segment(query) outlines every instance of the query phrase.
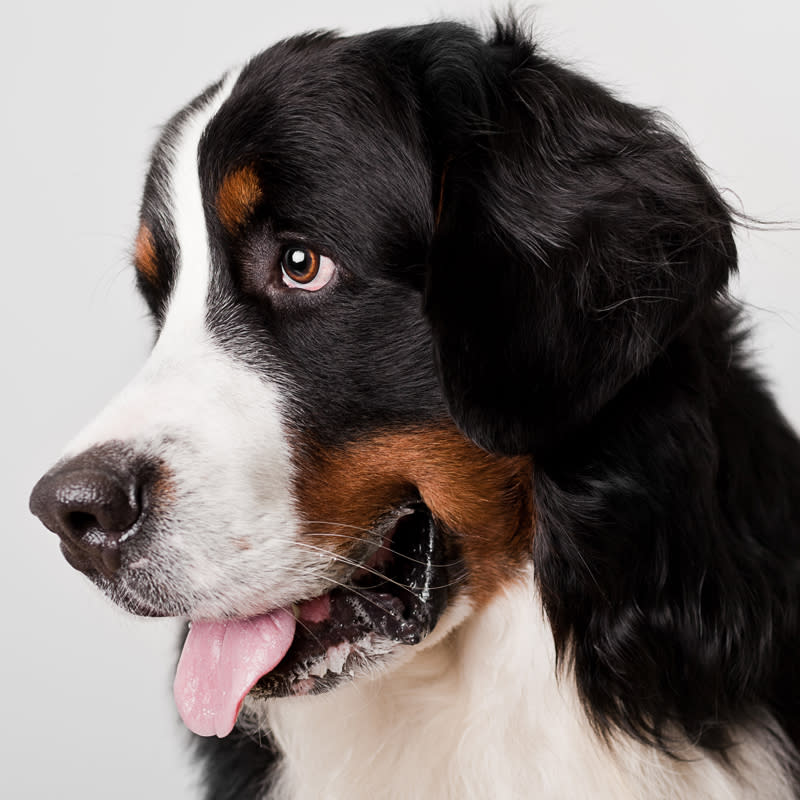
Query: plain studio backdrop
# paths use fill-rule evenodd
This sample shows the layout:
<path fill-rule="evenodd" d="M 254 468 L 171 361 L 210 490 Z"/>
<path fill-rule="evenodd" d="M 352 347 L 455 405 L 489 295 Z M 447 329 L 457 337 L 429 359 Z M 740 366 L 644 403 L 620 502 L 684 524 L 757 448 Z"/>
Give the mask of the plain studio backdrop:
<path fill-rule="evenodd" d="M 2 597 L 0 795 L 4 798 L 196 798 L 199 790 L 187 754 L 188 735 L 179 723 L 170 692 L 176 652 L 176 621 L 138 620 L 113 607 L 63 560 L 56 541 L 27 511 L 28 491 L 66 443 L 138 369 L 152 342 L 143 304 L 135 295 L 129 256 L 148 151 L 163 121 L 225 70 L 282 37 L 316 27 L 350 32 L 449 18 L 488 24 L 491 4 L 449 0 L 295 2 L 68 2 L 18 3 L 5 12 L 0 40 L 4 80 L 2 108 L 2 330 L 3 354 Z M 758 218 L 800 224 L 798 4 L 793 0 L 649 3 L 641 0 L 540 0 L 531 18 L 543 49 L 615 88 L 625 99 L 662 109 L 677 121 L 733 205 Z M 748 303 L 756 329 L 752 358 L 766 370 L 786 415 L 800 427 L 800 232 L 785 227 L 762 231 L 740 231 L 741 278 L 733 290 Z"/>

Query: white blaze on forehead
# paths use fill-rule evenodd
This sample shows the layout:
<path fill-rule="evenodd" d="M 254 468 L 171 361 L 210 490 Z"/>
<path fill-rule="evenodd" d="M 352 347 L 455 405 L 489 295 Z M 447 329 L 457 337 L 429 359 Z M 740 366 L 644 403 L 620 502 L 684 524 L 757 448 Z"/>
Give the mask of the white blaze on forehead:
<path fill-rule="evenodd" d="M 171 209 L 178 246 L 177 283 L 170 300 L 165 322 L 155 349 L 171 346 L 176 338 L 180 341 L 186 337 L 188 330 L 205 332 L 205 314 L 212 267 L 209 241 L 198 164 L 199 143 L 205 129 L 229 95 L 241 70 L 235 70 L 227 75 L 218 91 L 205 106 L 191 116 L 182 129 L 180 139 L 173 148 L 173 166 L 170 183 Z"/>
<path fill-rule="evenodd" d="M 281 397 L 277 384 L 248 368 L 218 346 L 205 324 L 212 266 L 198 164 L 198 146 L 204 130 L 229 95 L 238 74 L 230 74 L 210 101 L 187 117 L 171 151 L 170 209 L 179 251 L 175 285 L 160 335 L 151 355 L 136 377 L 69 446 L 68 456 L 110 440 L 123 441 L 132 451 L 154 457 L 162 464 L 169 483 L 167 508 L 160 509 L 158 523 L 147 553 L 150 583 L 183 602 L 195 618 L 254 615 L 310 592 L 303 584 L 314 580 L 295 545 L 298 522 L 293 509 L 290 485 L 291 461 L 281 419 Z M 287 574 L 295 576 L 288 584 Z"/>

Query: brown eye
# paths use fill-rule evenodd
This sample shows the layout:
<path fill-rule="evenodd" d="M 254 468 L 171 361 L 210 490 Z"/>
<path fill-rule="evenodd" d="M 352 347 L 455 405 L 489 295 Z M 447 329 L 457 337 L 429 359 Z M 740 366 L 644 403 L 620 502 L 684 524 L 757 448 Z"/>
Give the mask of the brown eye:
<path fill-rule="evenodd" d="M 295 284 L 307 284 L 313 281 L 319 272 L 320 258 L 316 252 L 307 248 L 293 247 L 288 247 L 283 252 L 281 264 L 284 275 Z"/>
<path fill-rule="evenodd" d="M 317 291 L 329 283 L 336 271 L 336 266 L 330 258 L 320 255 L 315 251 L 305 247 L 291 246 L 284 249 L 280 259 L 283 284 L 291 288 L 309 291 Z"/>

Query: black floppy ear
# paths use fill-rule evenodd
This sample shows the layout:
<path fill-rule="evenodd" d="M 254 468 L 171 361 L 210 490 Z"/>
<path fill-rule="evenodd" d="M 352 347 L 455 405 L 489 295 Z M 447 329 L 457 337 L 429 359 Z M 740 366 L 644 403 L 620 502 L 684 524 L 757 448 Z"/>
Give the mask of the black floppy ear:
<path fill-rule="evenodd" d="M 596 84 L 540 57 L 516 30 L 500 29 L 489 44 L 467 36 L 428 53 L 422 91 L 426 130 L 432 153 L 437 223 L 430 254 L 425 304 L 433 329 L 437 364 L 451 413 L 464 432 L 484 448 L 502 453 L 541 452 L 576 432 L 661 354 L 723 287 L 737 262 L 728 209 L 685 144 L 650 112 L 622 103 Z"/>

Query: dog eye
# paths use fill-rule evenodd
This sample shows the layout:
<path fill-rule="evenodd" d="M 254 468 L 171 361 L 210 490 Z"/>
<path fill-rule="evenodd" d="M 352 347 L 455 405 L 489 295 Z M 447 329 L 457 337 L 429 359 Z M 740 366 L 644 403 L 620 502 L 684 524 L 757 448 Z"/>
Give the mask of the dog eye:
<path fill-rule="evenodd" d="M 316 291 L 324 287 L 331 279 L 335 272 L 335 265 L 331 259 L 318 253 L 310 248 L 291 246 L 284 249 L 281 257 L 282 281 L 287 286 L 312 291 Z"/>

